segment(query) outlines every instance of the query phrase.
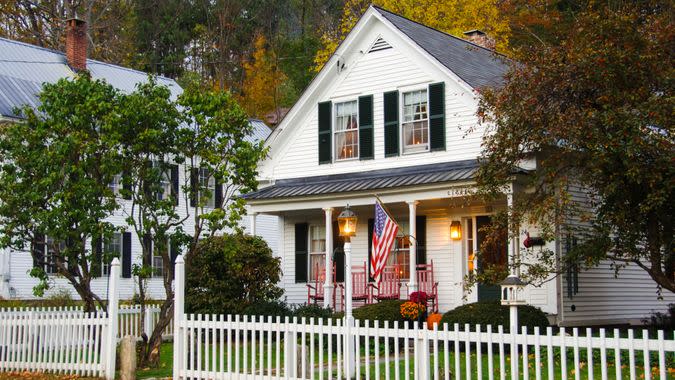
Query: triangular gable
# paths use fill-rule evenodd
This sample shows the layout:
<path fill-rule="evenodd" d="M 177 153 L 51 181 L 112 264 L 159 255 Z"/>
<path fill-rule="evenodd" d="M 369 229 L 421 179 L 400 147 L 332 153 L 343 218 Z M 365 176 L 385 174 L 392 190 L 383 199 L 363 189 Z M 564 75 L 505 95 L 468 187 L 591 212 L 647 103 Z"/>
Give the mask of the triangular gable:
<path fill-rule="evenodd" d="M 297 131 L 301 126 L 298 121 L 314 109 L 321 95 L 321 91 L 335 82 L 341 80 L 340 76 L 331 75 L 343 65 L 346 56 L 354 50 L 354 46 L 361 42 L 366 26 L 373 22 L 379 22 L 398 36 L 405 43 L 405 47 L 413 50 L 423 57 L 438 70 L 444 73 L 461 88 L 463 92 L 476 94 L 474 88 L 437 59 L 384 16 L 381 9 L 371 6 L 364 14 L 346 37 L 340 44 L 329 60 L 311 82 L 267 140 L 267 146 L 272 147 L 272 162 L 284 156 L 284 150 L 279 151 L 275 148 L 282 147 L 293 138 Z M 375 40 L 367 42 L 373 44 Z"/>

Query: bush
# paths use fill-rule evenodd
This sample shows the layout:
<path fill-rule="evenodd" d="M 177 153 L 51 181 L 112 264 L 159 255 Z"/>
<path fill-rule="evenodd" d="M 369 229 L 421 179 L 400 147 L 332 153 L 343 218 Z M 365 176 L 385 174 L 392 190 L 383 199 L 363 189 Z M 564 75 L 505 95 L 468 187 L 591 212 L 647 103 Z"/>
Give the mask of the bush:
<path fill-rule="evenodd" d="M 501 301 L 481 301 L 479 302 L 463 305 L 452 310 L 444 314 L 439 328 L 446 323 L 450 329 L 455 323 L 459 324 L 462 329 L 465 323 L 472 325 L 480 324 L 485 329 L 488 324 L 492 325 L 494 331 L 496 331 L 498 325 L 502 325 L 507 331 L 509 326 L 509 307 L 501 305 Z M 534 327 L 538 327 L 542 330 L 549 326 L 548 320 L 545 314 L 541 309 L 528 305 L 518 306 L 518 322 L 519 326 L 528 326 L 528 331 L 532 331 Z"/>
<path fill-rule="evenodd" d="M 304 317 L 308 323 L 310 318 L 315 318 L 315 321 L 320 318 L 324 319 L 328 319 L 333 317 L 333 311 L 329 308 L 324 308 L 318 305 L 314 304 L 310 304 L 297 307 L 293 312 L 293 316 L 296 316 L 299 320 Z"/>
<path fill-rule="evenodd" d="M 283 290 L 277 286 L 281 274 L 279 258 L 273 257 L 272 251 L 262 238 L 239 233 L 210 237 L 199 242 L 195 250 L 186 256 L 186 292 L 185 305 L 187 313 L 220 314 L 240 314 L 249 306 L 259 302 L 277 300 L 283 294 Z"/>
<path fill-rule="evenodd" d="M 653 330 L 658 330 L 671 331 L 675 330 L 675 303 L 669 304 L 668 309 L 665 313 L 657 312 L 653 312 L 649 317 L 642 320 L 643 324 L 649 328 Z"/>
<path fill-rule="evenodd" d="M 244 315 L 256 316 L 273 317 L 275 321 L 277 317 L 281 317 L 282 321 L 286 316 L 292 316 L 293 314 L 291 310 L 285 302 L 279 301 L 262 301 L 250 305 L 245 308 L 242 313 Z"/>
<path fill-rule="evenodd" d="M 385 321 L 389 321 L 391 327 L 395 321 L 399 321 L 399 326 L 403 326 L 404 320 L 401 314 L 401 305 L 407 301 L 401 300 L 389 300 L 376 303 L 377 304 L 366 305 L 353 310 L 354 318 L 358 320 L 370 320 L 372 321 L 377 320 L 382 322 L 380 325 Z"/>

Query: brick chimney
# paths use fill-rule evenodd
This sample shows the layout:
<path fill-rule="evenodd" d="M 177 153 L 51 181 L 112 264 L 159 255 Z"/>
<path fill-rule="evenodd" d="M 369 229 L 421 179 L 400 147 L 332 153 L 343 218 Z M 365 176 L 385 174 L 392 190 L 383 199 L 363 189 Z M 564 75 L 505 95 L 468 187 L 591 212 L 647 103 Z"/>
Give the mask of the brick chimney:
<path fill-rule="evenodd" d="M 66 54 L 67 62 L 71 69 L 77 72 L 84 70 L 86 70 L 87 48 L 87 25 L 85 21 L 75 18 L 71 18 L 66 21 Z"/>
<path fill-rule="evenodd" d="M 495 49 L 495 41 L 482 31 L 477 29 L 464 32 L 465 38 L 466 39 L 471 42 L 482 47 L 493 50 Z"/>

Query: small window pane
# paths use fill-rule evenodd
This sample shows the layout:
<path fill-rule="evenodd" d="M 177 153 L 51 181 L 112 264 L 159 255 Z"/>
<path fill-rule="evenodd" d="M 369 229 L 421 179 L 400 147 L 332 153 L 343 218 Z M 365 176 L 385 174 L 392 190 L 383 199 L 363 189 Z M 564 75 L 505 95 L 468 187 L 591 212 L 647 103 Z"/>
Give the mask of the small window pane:
<path fill-rule="evenodd" d="M 357 158 L 359 154 L 357 104 L 356 100 L 350 102 L 340 103 L 336 104 L 336 113 L 334 138 L 335 142 L 335 154 L 336 160 L 343 160 Z"/>

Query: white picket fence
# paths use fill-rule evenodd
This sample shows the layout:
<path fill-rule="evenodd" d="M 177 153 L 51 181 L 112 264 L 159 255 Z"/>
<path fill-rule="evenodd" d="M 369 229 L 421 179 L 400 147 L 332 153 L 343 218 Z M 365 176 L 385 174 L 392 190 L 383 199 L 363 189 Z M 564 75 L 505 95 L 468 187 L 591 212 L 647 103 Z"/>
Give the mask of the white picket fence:
<path fill-rule="evenodd" d="M 184 264 L 181 257 L 176 262 L 174 333 L 174 379 L 344 379 L 349 372 L 357 379 L 467 379 L 576 379 L 674 379 L 675 355 L 675 337 L 671 331 L 667 338 L 662 330 L 653 338 L 645 331 L 628 330 L 623 337 L 619 330 L 560 329 L 508 332 L 503 327 L 444 325 L 430 330 L 413 326 L 363 321 L 361 326 L 348 325 L 343 320 L 269 319 L 258 317 L 184 314 Z"/>
<path fill-rule="evenodd" d="M 160 309 L 157 305 L 146 306 L 145 318 L 142 321 L 141 314 L 141 309 L 140 305 L 120 305 L 118 312 L 118 340 L 125 336 L 130 335 L 136 337 L 140 340 L 143 332 L 149 335 L 154 329 L 159 319 Z M 48 318 L 61 318 L 61 316 L 77 316 L 79 317 L 88 315 L 80 305 L 76 307 L 40 307 L 32 308 L 28 307 L 14 308 L 0 308 L 0 320 L 20 317 L 24 318 L 39 317 L 43 319 Z M 171 338 L 173 333 L 173 325 L 171 322 L 165 329 L 162 334 L 163 338 Z M 102 309 L 96 314 L 107 314 Z"/>
<path fill-rule="evenodd" d="M 75 309 L 17 309 L 0 311 L 0 371 L 44 371 L 67 374 L 102 377 L 110 380 L 114 378 L 119 306 L 119 289 L 120 263 L 116 257 L 111 264 L 111 274 L 109 280 L 109 313 L 100 312 L 88 313 Z"/>

